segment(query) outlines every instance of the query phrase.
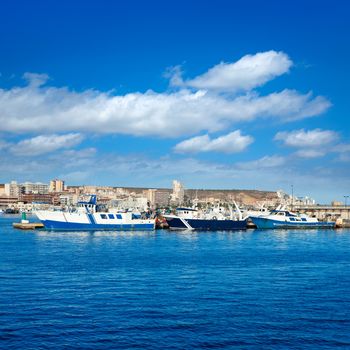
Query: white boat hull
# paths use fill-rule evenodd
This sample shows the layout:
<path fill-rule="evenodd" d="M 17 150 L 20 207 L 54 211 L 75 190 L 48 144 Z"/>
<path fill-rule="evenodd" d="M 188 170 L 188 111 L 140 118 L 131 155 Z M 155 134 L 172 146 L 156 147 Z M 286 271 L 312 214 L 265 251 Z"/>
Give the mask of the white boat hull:
<path fill-rule="evenodd" d="M 35 213 L 40 221 L 42 222 L 46 229 L 53 230 L 70 230 L 68 231 L 82 230 L 155 230 L 155 219 L 144 219 L 134 218 L 132 213 L 94 213 L 74 212 L 52 211 L 36 211 Z"/>

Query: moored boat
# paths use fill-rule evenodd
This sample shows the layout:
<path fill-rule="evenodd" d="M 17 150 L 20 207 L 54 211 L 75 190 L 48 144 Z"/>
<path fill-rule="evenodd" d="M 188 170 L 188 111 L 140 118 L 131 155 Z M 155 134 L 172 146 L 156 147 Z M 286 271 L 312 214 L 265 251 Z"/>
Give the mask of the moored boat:
<path fill-rule="evenodd" d="M 254 216 L 250 216 L 250 218 L 257 227 L 259 229 L 289 228 L 335 228 L 335 222 L 324 222 L 320 221 L 316 218 L 308 216 L 304 214 L 296 214 L 291 212 L 287 210 L 272 210 L 269 214 L 265 215 Z"/>
<path fill-rule="evenodd" d="M 61 211 L 39 210 L 35 212 L 38 219 L 42 222 L 46 229 L 53 230 L 70 230 L 72 231 L 79 230 L 154 230 L 155 226 L 155 219 L 144 219 L 140 218 L 140 215 L 136 215 L 132 212 L 114 213 L 106 211 L 100 211 L 96 203 L 96 196 L 93 194 L 88 202 L 79 202 L 75 211 Z"/>
<path fill-rule="evenodd" d="M 163 215 L 165 219 L 166 219 L 170 229 L 174 229 L 203 230 L 218 231 L 223 230 L 245 230 L 247 227 L 247 223 L 246 219 L 242 219 L 241 215 L 237 218 L 232 215 L 232 209 L 230 217 L 226 216 L 219 212 L 205 213 L 192 208 L 180 207 L 176 209 L 176 214 Z"/>

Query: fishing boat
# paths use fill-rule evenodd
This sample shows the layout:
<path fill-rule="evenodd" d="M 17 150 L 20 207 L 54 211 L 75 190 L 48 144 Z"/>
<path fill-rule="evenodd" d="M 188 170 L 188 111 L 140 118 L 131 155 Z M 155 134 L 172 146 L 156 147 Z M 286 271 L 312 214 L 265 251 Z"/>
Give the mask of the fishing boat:
<path fill-rule="evenodd" d="M 237 211 L 235 216 L 230 206 L 230 215 L 225 215 L 224 211 L 218 210 L 200 211 L 200 210 L 193 208 L 180 207 L 176 209 L 176 213 L 172 214 L 164 215 L 170 229 L 177 230 L 181 230 L 185 229 L 190 230 L 208 230 L 212 231 L 229 230 L 245 230 L 247 227 L 247 221 L 241 217 L 243 216 L 236 205 Z"/>
<path fill-rule="evenodd" d="M 293 213 L 287 210 L 274 210 L 266 215 L 250 216 L 250 218 L 257 227 L 259 229 L 289 228 L 331 228 L 335 227 L 335 222 L 320 222 L 317 218 L 311 217 L 305 214 L 299 214 Z"/>
<path fill-rule="evenodd" d="M 35 214 L 47 230 L 69 230 L 73 231 L 80 230 L 141 230 L 155 230 L 155 219 L 144 219 L 138 214 L 131 212 L 117 212 L 115 213 L 107 211 L 97 205 L 96 195 L 91 195 L 89 201 L 82 201 L 78 202 L 77 207 L 73 210 L 64 211 L 42 210 L 35 211 Z"/>

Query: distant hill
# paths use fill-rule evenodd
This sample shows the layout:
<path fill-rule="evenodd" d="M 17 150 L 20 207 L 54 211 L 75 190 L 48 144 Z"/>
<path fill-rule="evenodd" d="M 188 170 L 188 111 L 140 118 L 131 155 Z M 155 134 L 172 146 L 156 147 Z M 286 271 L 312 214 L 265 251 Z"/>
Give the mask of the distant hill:
<path fill-rule="evenodd" d="M 239 203 L 249 205 L 253 205 L 257 202 L 270 201 L 274 201 L 278 200 L 277 193 L 273 191 L 252 190 L 240 189 L 185 189 L 185 195 L 190 201 L 196 198 L 200 201 L 215 199 L 228 202 L 234 200 Z M 125 190 L 136 193 L 141 193 L 149 188 L 131 187 L 124 187 Z M 170 195 L 173 189 L 167 188 L 154 188 L 157 190 L 168 191 Z"/>
<path fill-rule="evenodd" d="M 235 189 L 225 190 L 203 189 L 186 189 L 185 193 L 189 199 L 193 199 L 197 197 L 201 201 L 212 198 L 218 199 L 223 201 L 227 201 L 234 200 L 242 204 L 252 205 L 258 202 L 269 201 L 278 199 L 276 192 L 271 191 L 249 190 Z"/>
<path fill-rule="evenodd" d="M 277 192 L 271 191 L 254 190 L 240 189 L 185 189 L 185 195 L 188 200 L 193 201 L 196 197 L 200 201 L 206 201 L 211 202 L 214 200 L 219 200 L 223 202 L 229 202 L 233 200 L 240 204 L 250 205 L 254 205 L 258 202 L 278 202 Z M 108 188 L 112 190 L 121 189 L 125 190 L 128 193 L 133 193 L 139 195 L 144 194 L 144 190 L 153 189 L 163 192 L 167 192 L 170 196 L 172 192 L 172 188 L 156 188 L 134 187 L 112 187 L 96 186 L 95 189 L 104 189 Z M 68 188 L 78 188 L 78 186 L 68 186 Z"/>

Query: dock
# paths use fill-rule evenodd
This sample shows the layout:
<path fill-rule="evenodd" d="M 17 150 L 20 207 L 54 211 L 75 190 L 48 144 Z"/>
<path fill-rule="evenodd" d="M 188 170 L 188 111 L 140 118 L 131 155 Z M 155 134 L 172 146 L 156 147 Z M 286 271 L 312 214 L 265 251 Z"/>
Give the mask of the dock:
<path fill-rule="evenodd" d="M 350 228 L 350 220 L 346 219 L 338 219 L 336 222 L 336 228 Z"/>
<path fill-rule="evenodd" d="M 20 222 L 14 223 L 13 222 L 13 227 L 17 229 L 28 230 L 33 230 L 37 229 L 44 228 L 44 225 L 40 222 L 29 222 L 29 220 L 27 220 L 27 214 L 24 212 L 22 212 L 21 217 L 22 218 Z"/>
<path fill-rule="evenodd" d="M 33 230 L 37 229 L 44 228 L 44 226 L 43 224 L 39 222 L 27 223 L 17 222 L 19 223 L 13 223 L 13 227 L 17 229 L 28 230 Z"/>
<path fill-rule="evenodd" d="M 348 225 L 350 222 L 350 205 L 297 205 L 293 207 L 296 211 L 300 213 L 306 214 L 312 217 L 316 217 L 318 220 L 325 221 L 335 221 L 338 219 L 343 219 L 343 224 Z"/>

